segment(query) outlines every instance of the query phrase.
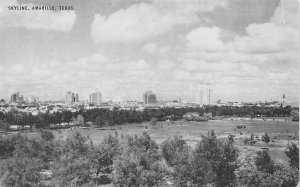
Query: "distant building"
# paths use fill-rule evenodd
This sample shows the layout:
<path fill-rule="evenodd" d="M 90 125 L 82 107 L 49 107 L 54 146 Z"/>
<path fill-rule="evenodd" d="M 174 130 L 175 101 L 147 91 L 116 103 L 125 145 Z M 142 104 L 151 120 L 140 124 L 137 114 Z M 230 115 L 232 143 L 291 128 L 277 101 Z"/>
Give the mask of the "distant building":
<path fill-rule="evenodd" d="M 19 102 L 19 92 L 15 92 L 17 93 L 13 93 L 11 96 L 11 102 Z"/>
<path fill-rule="evenodd" d="M 39 100 L 39 98 L 34 96 L 28 96 L 26 100 L 28 103 L 37 103 Z"/>
<path fill-rule="evenodd" d="M 198 84 L 196 94 L 196 103 L 200 105 L 201 106 L 206 105 L 210 105 L 211 103 L 211 89 L 210 84 L 206 83 L 200 83 L 202 84 Z"/>
<path fill-rule="evenodd" d="M 90 103 L 95 104 L 101 104 L 102 102 L 102 96 L 101 92 L 96 92 L 91 94 L 89 99 L 90 101 Z"/>
<path fill-rule="evenodd" d="M 75 102 L 79 102 L 79 94 L 77 92 L 75 95 Z"/>
<path fill-rule="evenodd" d="M 68 91 L 66 94 L 66 102 L 70 104 L 74 104 L 74 103 L 79 101 L 78 98 L 79 100 L 79 96 L 76 92 L 76 94 L 71 91 Z"/>
<path fill-rule="evenodd" d="M 24 102 L 24 98 L 22 94 L 21 96 L 20 94 L 18 102 Z"/>
<path fill-rule="evenodd" d="M 152 91 L 148 91 L 144 93 L 143 96 L 143 101 L 144 105 L 151 104 L 156 104 L 157 102 L 156 96 Z"/>

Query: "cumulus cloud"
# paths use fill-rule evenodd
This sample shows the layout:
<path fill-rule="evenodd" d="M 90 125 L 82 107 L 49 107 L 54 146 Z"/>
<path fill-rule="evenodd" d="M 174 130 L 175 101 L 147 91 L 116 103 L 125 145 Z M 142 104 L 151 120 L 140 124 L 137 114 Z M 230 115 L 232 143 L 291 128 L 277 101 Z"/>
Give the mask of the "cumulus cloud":
<path fill-rule="evenodd" d="M 246 29 L 247 36 L 241 36 L 243 37 L 238 36 L 235 38 L 234 45 L 237 51 L 243 52 L 254 53 L 267 53 L 278 52 L 284 50 L 289 50 L 294 48 L 297 44 L 297 31 L 283 26 L 277 25 L 270 23 L 265 23 L 263 24 L 253 24 L 249 25 Z"/>
<path fill-rule="evenodd" d="M 188 42 L 187 44 L 189 48 L 195 49 L 201 51 L 223 51 L 225 47 L 223 43 L 220 38 L 221 35 L 220 34 L 221 30 L 217 27 L 200 27 L 198 28 L 193 30 L 186 35 L 186 38 Z"/>
<path fill-rule="evenodd" d="M 215 7 L 223 5 L 224 1 L 216 1 L 208 3 L 200 1 L 190 0 L 189 2 L 173 1 L 154 1 L 153 4 L 144 4 L 146 3 L 135 4 L 126 9 L 122 9 L 106 17 L 106 16 L 98 14 L 95 15 L 91 28 L 91 34 L 96 43 L 103 42 L 136 42 L 143 41 L 150 38 L 163 35 L 172 30 L 174 26 L 185 24 L 189 24 L 197 22 L 200 18 L 196 14 L 202 12 L 212 11 Z"/>
<path fill-rule="evenodd" d="M 78 51 L 80 58 L 74 59 L 69 57 L 60 59 L 62 55 L 58 55 L 57 59 L 48 61 L 40 57 L 45 63 L 23 61 L 16 64 L 3 63 L 0 70 L 2 79 L 1 88 L 10 88 L 10 85 L 19 86 L 26 89 L 27 84 L 30 88 L 43 89 L 50 96 L 55 95 L 63 97 L 66 91 L 70 89 L 81 94 L 80 98 L 85 98 L 98 88 L 103 94 L 105 98 L 113 97 L 118 95 L 125 99 L 140 99 L 143 92 L 150 89 L 157 93 L 159 99 L 172 99 L 180 97 L 194 102 L 196 83 L 203 81 L 209 82 L 214 85 L 212 99 L 246 100 L 272 99 L 283 93 L 290 93 L 295 99 L 297 95 L 297 78 L 298 58 L 297 43 L 298 37 L 296 23 L 291 18 L 298 14 L 298 9 L 292 8 L 290 0 L 285 0 L 286 25 L 282 23 L 280 5 L 275 11 L 274 15 L 271 19 L 252 22 L 243 28 L 243 33 L 233 30 L 223 30 L 227 28 L 205 19 L 206 13 L 213 11 L 217 14 L 216 7 L 226 6 L 225 1 L 213 0 L 176 0 L 168 1 L 154 0 L 148 3 L 140 3 L 129 6 L 107 15 L 97 14 L 93 19 L 91 30 L 86 33 L 94 42 L 104 44 L 81 46 L 82 39 L 89 39 L 84 36 L 78 40 L 74 38 L 71 54 Z M 42 21 L 27 24 L 27 18 L 22 18 L 18 15 L 9 17 L 13 21 L 4 25 L 31 29 L 36 28 L 58 30 L 64 26 L 57 27 L 57 18 L 61 16 L 58 12 L 50 12 L 50 15 L 36 19 L 46 20 L 47 25 L 43 25 Z M 0 11 L 0 23 L 7 14 Z M 72 22 L 61 31 L 66 31 L 72 27 Z M 32 52 L 29 46 L 25 53 Z M 237 16 L 240 11 L 232 13 Z M 62 24 L 70 21 L 62 20 Z M 76 49 L 77 43 L 81 47 Z M 87 50 L 81 51 L 86 46 Z M 92 51 L 97 54 L 91 55 Z M 258 0 L 255 4 L 259 4 Z"/>
<path fill-rule="evenodd" d="M 41 11 L 37 10 L 23 11 L 9 11 L 7 7 L 13 5 L 17 6 L 20 4 L 16 1 L 4 0 L 0 2 L 0 27 L 19 27 L 29 29 L 33 29 L 54 30 L 66 32 L 71 30 L 75 22 L 76 18 L 75 11 Z M 28 6 L 29 10 L 34 4 L 22 4 L 22 6 Z"/>

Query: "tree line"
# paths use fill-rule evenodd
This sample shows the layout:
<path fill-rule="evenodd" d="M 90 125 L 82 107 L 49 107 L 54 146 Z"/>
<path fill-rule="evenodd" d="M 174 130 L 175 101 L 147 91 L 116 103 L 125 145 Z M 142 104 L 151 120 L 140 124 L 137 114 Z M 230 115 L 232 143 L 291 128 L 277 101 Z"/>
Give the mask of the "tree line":
<path fill-rule="evenodd" d="M 86 110 L 82 109 L 76 112 L 65 111 L 50 113 L 49 111 L 45 113 L 41 113 L 35 116 L 29 113 L 23 113 L 15 111 L 11 111 L 7 113 L 0 113 L 0 128 L 6 128 L 10 125 L 17 125 L 23 127 L 27 125 L 31 127 L 42 128 L 49 128 L 51 124 L 57 124 L 68 123 L 78 120 L 78 116 L 84 119 L 84 122 L 93 122 L 96 126 L 111 125 L 120 125 L 126 123 L 140 123 L 144 121 L 150 121 L 151 118 L 155 118 L 158 120 L 165 120 L 169 117 L 168 119 L 175 120 L 182 119 L 185 114 L 195 112 L 203 116 L 209 112 L 212 116 L 225 116 L 248 117 L 253 118 L 257 116 L 274 117 L 290 117 L 291 113 L 296 120 L 299 120 L 298 108 L 293 108 L 289 106 L 285 107 L 269 107 L 247 106 L 242 107 L 224 106 L 207 106 L 203 107 L 199 107 L 195 108 L 191 107 L 179 108 L 146 108 L 142 111 L 138 110 L 121 110 L 117 108 L 111 109 L 96 109 Z"/>

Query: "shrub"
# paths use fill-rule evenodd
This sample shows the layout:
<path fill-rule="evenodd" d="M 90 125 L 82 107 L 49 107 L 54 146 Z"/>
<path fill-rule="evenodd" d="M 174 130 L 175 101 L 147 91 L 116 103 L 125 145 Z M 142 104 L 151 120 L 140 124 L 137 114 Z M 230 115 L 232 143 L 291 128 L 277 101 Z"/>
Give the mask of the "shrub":
<path fill-rule="evenodd" d="M 150 120 L 150 124 L 152 127 L 156 127 L 157 123 L 157 119 L 155 118 L 151 118 Z"/>
<path fill-rule="evenodd" d="M 183 119 L 185 119 L 187 121 L 196 121 L 200 122 L 204 121 L 208 121 L 208 117 L 203 117 L 198 114 L 200 113 L 195 112 L 193 113 L 190 112 L 186 113 L 184 116 L 183 114 Z"/>
<path fill-rule="evenodd" d="M 7 136 L 0 136 L 0 159 L 3 159 L 13 156 L 13 152 L 15 151 L 15 139 L 14 137 L 16 136 L 11 137 Z"/>
<path fill-rule="evenodd" d="M 292 187 L 297 185 L 299 174 L 298 170 L 289 166 L 285 164 L 272 161 L 268 159 L 267 163 L 272 163 L 273 167 L 273 173 L 268 172 L 268 167 L 266 167 L 265 163 L 259 162 L 254 163 L 256 158 L 252 158 L 251 155 L 244 155 L 243 157 L 239 158 L 239 162 L 238 167 L 235 171 L 236 180 L 235 181 L 235 186 L 273 186 Z M 266 156 L 261 156 L 264 157 Z"/>
<path fill-rule="evenodd" d="M 257 152 L 257 156 L 255 158 L 255 163 L 258 170 L 259 171 L 260 171 L 272 174 L 274 173 L 274 162 L 272 161 L 270 156 L 266 150 L 262 150 L 264 151 L 259 151 Z"/>
<path fill-rule="evenodd" d="M 253 146 L 255 143 L 254 137 L 252 133 L 250 138 L 245 138 L 243 141 L 245 145 L 249 145 Z"/>
<path fill-rule="evenodd" d="M 289 162 L 290 166 L 294 167 L 299 169 L 299 149 L 296 144 L 292 142 L 293 143 L 288 144 L 287 149 L 286 147 L 285 153 L 289 159 Z"/>
<path fill-rule="evenodd" d="M 181 136 L 174 136 L 174 138 L 172 139 L 168 139 L 162 143 L 162 154 L 166 161 L 170 166 L 176 166 L 180 161 L 181 163 L 182 159 L 184 160 L 188 159 L 189 153 L 188 145 L 186 143 L 182 138 Z"/>
<path fill-rule="evenodd" d="M 54 174 L 53 176 L 59 185 L 60 186 L 83 186 L 81 185 L 88 184 L 91 180 L 92 182 L 92 174 L 91 167 L 90 163 L 88 159 L 84 157 L 74 159 L 70 158 L 62 158 L 57 164 L 55 167 Z"/>
<path fill-rule="evenodd" d="M 234 135 L 229 134 L 228 137 L 228 141 L 230 142 L 234 142 Z"/>
<path fill-rule="evenodd" d="M 262 137 L 262 141 L 266 143 L 267 145 L 270 141 L 270 138 L 266 132 L 265 133 Z"/>
<path fill-rule="evenodd" d="M 54 140 L 55 137 L 54 137 L 53 133 L 49 130 L 44 129 L 40 131 L 40 135 L 42 139 L 46 141 L 50 141 Z"/>
<path fill-rule="evenodd" d="M 175 182 L 181 186 L 186 186 L 188 182 L 199 186 L 211 184 L 211 185 L 224 186 L 233 184 L 235 178 L 234 171 L 237 167 L 237 163 L 238 151 L 231 142 L 226 142 L 219 140 L 214 136 L 210 136 L 208 137 L 202 137 L 202 139 L 196 146 L 195 150 L 192 152 L 191 157 L 180 165 L 180 168 L 175 168 L 176 171 Z"/>
<path fill-rule="evenodd" d="M 93 144 L 88 144 L 88 138 L 84 137 L 77 131 L 73 136 L 67 139 L 63 144 L 61 150 L 61 155 L 58 161 L 54 165 L 54 169 L 53 176 L 55 180 L 61 186 L 80 186 L 85 184 L 89 184 L 92 180 L 92 176 L 93 172 L 91 169 L 92 168 L 91 163 L 89 159 L 89 155 L 91 155 L 91 152 L 94 148 Z"/>
<path fill-rule="evenodd" d="M 91 168 L 93 171 L 93 177 L 94 183 L 99 184 L 105 184 L 109 182 L 111 180 L 106 176 L 112 172 L 113 160 L 114 160 L 116 156 L 120 155 L 122 150 L 121 149 L 118 138 L 116 135 L 115 137 L 109 134 L 102 142 L 101 144 L 93 149 L 90 154 L 89 157 L 91 164 Z"/>
<path fill-rule="evenodd" d="M 151 138 L 145 131 L 141 137 L 135 136 L 134 137 L 128 136 L 126 144 L 124 146 L 122 154 L 115 159 L 113 167 L 115 172 L 114 173 L 114 184 L 118 186 L 157 186 L 162 183 L 164 175 L 164 169 L 161 163 L 161 156 L 158 150 L 158 146 Z"/>
<path fill-rule="evenodd" d="M 24 187 L 39 186 L 41 183 L 41 177 L 40 172 L 43 168 L 43 165 L 39 160 L 30 158 L 19 158 L 13 157 L 8 160 L 7 161 L 7 169 L 8 173 L 4 178 L 4 183 L 8 186 L 20 186 Z"/>

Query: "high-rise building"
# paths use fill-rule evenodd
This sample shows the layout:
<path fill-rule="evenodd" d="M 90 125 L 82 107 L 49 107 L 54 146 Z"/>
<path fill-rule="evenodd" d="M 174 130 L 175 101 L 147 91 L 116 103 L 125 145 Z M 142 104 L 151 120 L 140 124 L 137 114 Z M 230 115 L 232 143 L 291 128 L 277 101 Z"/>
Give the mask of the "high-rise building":
<path fill-rule="evenodd" d="M 143 101 L 144 105 L 151 104 L 155 104 L 157 103 L 156 96 L 152 91 L 148 91 L 144 93 L 143 96 Z"/>
<path fill-rule="evenodd" d="M 90 103 L 95 104 L 101 104 L 102 100 L 102 96 L 101 92 L 94 92 L 96 93 L 92 93 L 90 96 Z"/>
<path fill-rule="evenodd" d="M 206 105 L 210 105 L 211 103 L 210 104 L 211 94 L 211 89 L 210 84 L 206 83 L 201 83 L 197 85 L 196 98 L 196 103 L 200 105 L 201 106 Z"/>
<path fill-rule="evenodd" d="M 75 102 L 79 102 L 79 94 L 77 92 L 75 95 Z"/>
<path fill-rule="evenodd" d="M 76 94 L 71 91 L 68 91 L 66 94 L 66 102 L 71 104 L 75 104 L 74 103 L 79 101 L 78 98 L 79 100 L 79 96 L 76 92 Z"/>
<path fill-rule="evenodd" d="M 11 96 L 11 102 L 19 102 L 19 92 L 15 92 L 17 93 L 13 93 Z"/>
<path fill-rule="evenodd" d="M 21 96 L 20 94 L 18 102 L 24 102 L 24 98 L 22 94 Z"/>

